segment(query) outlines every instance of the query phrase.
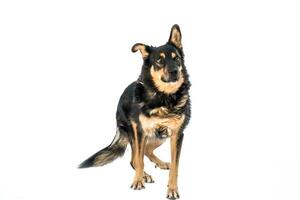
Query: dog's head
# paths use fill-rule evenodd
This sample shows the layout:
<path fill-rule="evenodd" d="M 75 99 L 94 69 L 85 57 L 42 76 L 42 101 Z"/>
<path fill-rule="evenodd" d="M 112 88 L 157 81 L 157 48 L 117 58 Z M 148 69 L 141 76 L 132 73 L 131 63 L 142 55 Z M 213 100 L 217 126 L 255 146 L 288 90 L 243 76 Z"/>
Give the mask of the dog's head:
<path fill-rule="evenodd" d="M 185 78 L 184 57 L 181 40 L 181 33 L 180 29 L 178 25 L 174 25 L 171 30 L 170 36 L 168 41 L 164 46 L 154 47 L 139 43 L 135 44 L 132 48 L 132 52 L 140 51 L 142 55 L 144 62 L 142 73 L 143 79 L 150 79 L 158 91 L 170 94 L 175 93 L 180 87 L 183 83 Z"/>

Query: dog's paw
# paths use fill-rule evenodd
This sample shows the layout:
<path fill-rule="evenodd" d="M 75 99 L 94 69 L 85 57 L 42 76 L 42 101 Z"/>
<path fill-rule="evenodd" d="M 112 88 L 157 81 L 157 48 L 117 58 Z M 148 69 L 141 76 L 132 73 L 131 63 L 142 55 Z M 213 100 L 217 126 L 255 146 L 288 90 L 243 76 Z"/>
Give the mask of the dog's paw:
<path fill-rule="evenodd" d="M 164 139 L 169 137 L 171 132 L 169 128 L 165 126 L 163 126 L 159 127 L 156 131 L 155 134 L 157 138 Z"/>
<path fill-rule="evenodd" d="M 140 190 L 145 188 L 144 183 L 144 181 L 142 180 L 136 180 L 132 183 L 131 188 L 135 190 Z"/>
<path fill-rule="evenodd" d="M 177 189 L 170 189 L 169 187 L 167 194 L 167 198 L 170 199 L 176 199 L 180 198 L 179 194 Z"/>
<path fill-rule="evenodd" d="M 156 163 L 155 168 L 157 168 L 157 167 L 161 169 L 168 170 L 170 169 L 170 163 L 168 162 L 159 162 L 161 163 Z"/>
<path fill-rule="evenodd" d="M 149 183 L 154 183 L 154 181 L 151 175 L 150 175 L 145 172 L 144 173 L 143 178 L 144 182 Z"/>

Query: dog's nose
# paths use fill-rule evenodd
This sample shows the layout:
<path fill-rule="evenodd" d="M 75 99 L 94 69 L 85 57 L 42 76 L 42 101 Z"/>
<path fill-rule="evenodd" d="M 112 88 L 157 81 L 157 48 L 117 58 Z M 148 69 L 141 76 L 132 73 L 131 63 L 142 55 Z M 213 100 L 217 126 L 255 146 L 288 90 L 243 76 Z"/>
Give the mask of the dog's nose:
<path fill-rule="evenodd" d="M 171 70 L 168 72 L 172 75 L 177 75 L 178 73 L 178 68 L 177 70 L 176 68 Z"/>

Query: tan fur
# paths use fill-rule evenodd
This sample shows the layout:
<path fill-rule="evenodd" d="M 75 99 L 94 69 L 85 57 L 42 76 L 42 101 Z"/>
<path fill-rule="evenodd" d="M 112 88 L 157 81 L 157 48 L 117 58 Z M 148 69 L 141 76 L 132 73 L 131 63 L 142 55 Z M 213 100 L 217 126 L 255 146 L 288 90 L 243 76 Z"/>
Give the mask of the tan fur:
<path fill-rule="evenodd" d="M 161 92 L 163 92 L 167 94 L 172 94 L 176 92 L 180 87 L 184 81 L 184 79 L 182 74 L 180 71 L 180 76 L 178 81 L 169 83 L 167 83 L 161 80 L 162 76 L 165 74 L 164 69 L 162 69 L 155 71 L 153 65 L 150 70 L 151 75 L 156 88 Z"/>
<path fill-rule="evenodd" d="M 133 168 L 135 169 L 138 167 L 136 166 L 137 160 L 135 158 L 135 156 L 136 148 L 132 146 L 131 159 L 131 163 Z M 150 175 L 144 171 L 143 174 L 143 180 L 147 183 L 153 183 L 154 181 L 151 175 Z"/>
<path fill-rule="evenodd" d="M 153 138 L 149 138 L 147 141 L 146 147 L 145 150 L 146 155 L 149 154 L 151 154 L 154 150 L 165 142 L 165 139 L 159 139 L 155 137 L 151 137 Z"/>
<path fill-rule="evenodd" d="M 133 150 L 134 154 L 133 159 L 134 164 L 138 163 L 136 162 L 136 158 L 135 154 L 136 156 L 136 151 L 138 151 L 138 138 L 137 140 L 138 136 L 137 129 L 137 124 L 133 121 L 131 121 L 133 131 L 134 141 L 133 146 Z"/>
<path fill-rule="evenodd" d="M 171 55 L 172 58 L 174 58 L 178 55 L 176 53 L 172 52 Z"/>
<path fill-rule="evenodd" d="M 166 57 L 165 53 L 160 53 L 160 56 L 164 58 Z"/>
<path fill-rule="evenodd" d="M 144 170 L 143 180 L 147 183 L 154 183 L 154 181 L 151 175 L 147 174 Z"/>
<path fill-rule="evenodd" d="M 176 29 L 172 29 L 171 34 L 171 36 L 170 41 L 174 44 L 179 48 L 182 48 L 181 39 L 181 33 L 177 30 L 179 29 L 174 28 Z"/>
<path fill-rule="evenodd" d="M 134 180 L 132 186 L 135 189 L 140 189 L 144 187 L 143 184 L 144 166 L 143 158 L 144 154 L 145 137 L 143 137 L 140 144 L 138 142 L 138 138 L 137 125 L 135 122 L 131 121 L 132 126 L 134 135 L 134 144 L 133 153 L 134 151 L 133 160 L 133 165 L 135 168 L 136 172 Z"/>
<path fill-rule="evenodd" d="M 166 107 L 162 106 L 163 107 L 154 108 L 156 109 L 151 110 L 149 114 L 152 115 L 159 116 L 163 116 L 167 114 L 168 114 L 169 111 L 168 110 Z"/>
<path fill-rule="evenodd" d="M 178 134 L 174 134 L 171 138 L 170 142 L 171 144 L 171 162 L 169 175 L 168 190 L 168 195 L 173 193 L 174 194 L 178 195 L 177 176 L 178 178 L 178 162 L 176 162 L 177 152 L 177 144 Z M 178 160 L 179 162 L 179 159 Z"/>
<path fill-rule="evenodd" d="M 160 145 L 159 141 L 154 140 L 146 146 L 146 150 L 145 152 L 149 159 L 154 162 L 161 166 L 161 168 L 170 169 L 168 187 L 168 197 L 178 196 L 177 182 L 178 172 L 178 166 L 177 143 L 179 135 L 179 131 L 183 123 L 185 118 L 185 114 L 179 115 L 175 115 L 169 114 L 158 116 L 154 116 L 147 117 L 141 114 L 139 117 L 139 119 L 145 134 L 151 137 L 155 130 L 159 127 L 168 127 L 168 133 L 171 138 L 170 143 L 171 141 L 171 164 L 164 165 L 167 164 L 163 162 L 153 154 L 153 150 Z M 188 96 L 186 95 L 179 101 L 178 105 L 182 106 L 187 100 Z"/>
<path fill-rule="evenodd" d="M 140 44 L 136 45 L 135 45 L 133 49 L 135 51 L 139 50 L 141 53 L 143 58 L 147 58 L 149 55 L 150 54 L 146 51 L 146 47 L 144 45 Z"/>
<path fill-rule="evenodd" d="M 140 114 L 139 119 L 143 130 L 146 135 L 152 137 L 155 132 L 158 128 L 163 127 L 167 127 L 168 129 L 168 135 L 171 136 L 174 134 L 176 134 L 179 130 L 184 121 L 185 117 L 185 115 L 184 114 L 180 115 L 172 115 L 164 117 L 160 116 L 154 116 L 148 117 L 142 114 Z"/>
<path fill-rule="evenodd" d="M 149 138 L 146 145 L 145 150 L 145 154 L 150 160 L 150 161 L 154 162 L 156 167 L 158 167 L 162 169 L 169 169 L 170 165 L 170 163 L 164 162 L 159 159 L 154 153 L 153 151 L 165 142 L 165 139 L 158 139 L 154 137 L 153 138 Z"/>

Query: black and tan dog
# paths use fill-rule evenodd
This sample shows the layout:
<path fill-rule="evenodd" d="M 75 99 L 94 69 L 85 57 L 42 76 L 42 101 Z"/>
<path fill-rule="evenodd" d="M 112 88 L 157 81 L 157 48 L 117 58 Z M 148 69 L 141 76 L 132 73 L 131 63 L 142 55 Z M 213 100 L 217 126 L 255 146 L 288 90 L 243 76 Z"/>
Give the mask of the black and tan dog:
<path fill-rule="evenodd" d="M 189 92 L 190 84 L 184 61 L 184 55 L 182 47 L 180 29 L 178 25 L 173 25 L 168 42 L 164 45 L 159 47 L 148 46 L 140 43 L 135 44 L 132 48 L 132 52 L 140 51 L 144 62 L 141 73 L 138 79 L 127 87 L 121 96 L 119 102 L 116 115 L 117 123 L 117 128 L 116 135 L 112 143 L 107 147 L 101 150 L 82 163 L 79 167 L 83 168 L 95 166 L 102 166 L 114 160 L 118 157 L 124 154 L 127 144 L 130 144 L 132 151 L 131 165 L 135 170 L 135 176 L 131 188 L 139 190 L 144 188 L 144 182 L 149 183 L 153 182 L 152 177 L 144 171 L 144 154 L 160 168 L 170 170 L 169 177 L 167 197 L 171 199 L 179 198 L 177 183 L 178 169 L 179 160 L 183 137 L 183 131 L 190 118 L 190 107 Z M 161 161 L 153 152 L 158 146 L 165 142 L 166 138 L 170 138 L 171 154 L 171 163 Z"/>

